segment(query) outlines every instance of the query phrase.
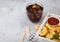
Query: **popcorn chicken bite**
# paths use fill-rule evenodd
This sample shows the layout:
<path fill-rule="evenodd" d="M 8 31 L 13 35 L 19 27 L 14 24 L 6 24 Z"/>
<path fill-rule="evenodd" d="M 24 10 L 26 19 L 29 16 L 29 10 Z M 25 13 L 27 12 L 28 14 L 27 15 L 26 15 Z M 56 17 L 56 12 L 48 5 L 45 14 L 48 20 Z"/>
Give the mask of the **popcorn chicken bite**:
<path fill-rule="evenodd" d="M 60 27 L 58 27 L 56 29 L 58 34 L 59 32 L 60 34 Z"/>
<path fill-rule="evenodd" d="M 46 27 L 51 30 L 56 31 L 56 29 L 52 27 L 50 27 L 52 26 L 47 23 L 46 24 Z"/>
<path fill-rule="evenodd" d="M 36 23 L 35 30 L 37 30 L 41 27 L 39 26 L 41 25 L 37 24 Z"/>
<path fill-rule="evenodd" d="M 47 33 L 46 38 L 51 39 L 53 38 L 53 35 L 51 33 Z"/>
<path fill-rule="evenodd" d="M 42 30 L 39 34 L 41 36 L 45 36 L 46 35 L 48 31 L 46 27 L 44 26 Z"/>

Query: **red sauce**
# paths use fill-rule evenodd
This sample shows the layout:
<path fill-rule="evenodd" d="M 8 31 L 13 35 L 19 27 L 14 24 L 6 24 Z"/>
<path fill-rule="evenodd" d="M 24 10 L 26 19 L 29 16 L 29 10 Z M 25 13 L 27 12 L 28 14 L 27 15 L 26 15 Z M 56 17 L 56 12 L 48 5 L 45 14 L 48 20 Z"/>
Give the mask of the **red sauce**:
<path fill-rule="evenodd" d="M 52 17 L 48 19 L 48 23 L 51 25 L 57 25 L 59 22 L 60 21 L 56 18 Z"/>

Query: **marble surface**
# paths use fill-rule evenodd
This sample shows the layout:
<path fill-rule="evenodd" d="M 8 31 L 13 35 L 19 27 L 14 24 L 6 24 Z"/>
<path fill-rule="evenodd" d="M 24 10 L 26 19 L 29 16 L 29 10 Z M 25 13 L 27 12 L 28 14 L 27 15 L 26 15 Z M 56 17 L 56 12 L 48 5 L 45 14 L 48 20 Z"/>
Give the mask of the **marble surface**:
<path fill-rule="evenodd" d="M 0 0 L 0 42 L 19 42 L 21 35 L 21 33 L 26 29 L 24 28 L 27 24 L 30 25 L 30 31 L 31 29 L 30 33 L 32 31 L 33 33 L 34 31 L 33 32 L 34 27 L 35 24 L 30 21 L 27 16 L 25 8 L 26 8 L 26 4 L 27 0 Z M 44 2 L 40 0 L 36 1 L 37 2 L 41 2 L 39 3 L 43 4 L 44 8 L 44 12 L 43 15 L 44 15 L 39 23 L 41 23 L 41 22 L 43 18 L 46 14 L 48 12 L 50 12 L 60 15 L 60 0 L 44 0 Z M 33 1 L 31 0 L 29 1 L 27 2 L 29 2 Z M 28 42 L 26 40 L 23 42 Z"/>

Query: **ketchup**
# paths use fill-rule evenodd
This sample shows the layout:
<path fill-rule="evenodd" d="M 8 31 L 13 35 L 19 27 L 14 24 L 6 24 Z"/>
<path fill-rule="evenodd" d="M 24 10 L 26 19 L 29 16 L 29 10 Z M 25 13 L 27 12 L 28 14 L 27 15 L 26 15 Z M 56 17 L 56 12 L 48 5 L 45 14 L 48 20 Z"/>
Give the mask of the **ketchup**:
<path fill-rule="evenodd" d="M 48 19 L 48 23 L 51 25 L 57 25 L 59 22 L 60 21 L 56 18 L 52 17 Z"/>

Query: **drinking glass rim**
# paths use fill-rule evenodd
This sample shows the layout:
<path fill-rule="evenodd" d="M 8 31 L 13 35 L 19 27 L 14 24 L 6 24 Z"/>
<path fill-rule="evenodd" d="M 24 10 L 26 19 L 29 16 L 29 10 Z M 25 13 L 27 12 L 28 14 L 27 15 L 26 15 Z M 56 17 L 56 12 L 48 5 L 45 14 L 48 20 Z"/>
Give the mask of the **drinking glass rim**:
<path fill-rule="evenodd" d="M 35 2 L 27 2 L 26 5 L 27 8 L 29 5 L 32 5 L 36 3 L 37 4 L 44 8 L 44 7 L 41 3 Z"/>

